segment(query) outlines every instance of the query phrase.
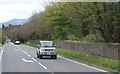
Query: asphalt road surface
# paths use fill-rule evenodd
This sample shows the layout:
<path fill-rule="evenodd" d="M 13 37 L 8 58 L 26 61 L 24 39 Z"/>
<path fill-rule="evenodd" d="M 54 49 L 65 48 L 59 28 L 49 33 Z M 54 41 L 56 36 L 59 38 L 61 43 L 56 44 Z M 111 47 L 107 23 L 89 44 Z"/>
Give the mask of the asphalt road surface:
<path fill-rule="evenodd" d="M 36 48 L 24 45 L 16 45 L 12 43 L 7 43 L 3 46 L 4 52 L 3 50 L 2 61 L 2 72 L 49 72 L 53 74 L 55 73 L 53 72 L 107 72 L 104 70 L 100 69 L 90 66 L 89 66 L 85 64 L 74 61 L 60 56 L 59 55 L 57 59 L 48 59 L 50 58 L 44 59 L 40 59 L 36 57 Z"/>

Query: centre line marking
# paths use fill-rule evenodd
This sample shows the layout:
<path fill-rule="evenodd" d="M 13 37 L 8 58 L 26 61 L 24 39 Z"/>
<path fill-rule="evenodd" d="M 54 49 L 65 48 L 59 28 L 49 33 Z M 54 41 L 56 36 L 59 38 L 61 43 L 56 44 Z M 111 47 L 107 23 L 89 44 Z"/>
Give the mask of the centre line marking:
<path fill-rule="evenodd" d="M 47 67 L 46 67 L 40 63 L 37 63 L 41 66 L 45 68 L 43 69 L 47 69 Z"/>
<path fill-rule="evenodd" d="M 35 61 L 29 60 L 27 60 L 23 58 L 22 60 L 25 62 L 32 63 Z"/>
<path fill-rule="evenodd" d="M 36 61 L 33 57 L 32 60 Z"/>
<path fill-rule="evenodd" d="M 28 57 L 32 57 L 28 54 L 27 53 Z"/>
<path fill-rule="evenodd" d="M 42 64 L 29 55 L 29 54 L 17 46 L 16 47 L 22 51 L 22 52 L 28 56 L 30 56 L 30 58 L 36 62 L 45 69 L 47 69 L 47 67 Z M 22 60 L 27 61 L 25 59 Z"/>

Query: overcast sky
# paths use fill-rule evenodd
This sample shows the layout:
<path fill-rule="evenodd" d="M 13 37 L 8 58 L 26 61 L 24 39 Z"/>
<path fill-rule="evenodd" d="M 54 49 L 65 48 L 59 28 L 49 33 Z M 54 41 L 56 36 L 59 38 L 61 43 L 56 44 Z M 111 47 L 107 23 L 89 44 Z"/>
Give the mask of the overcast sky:
<path fill-rule="evenodd" d="M 51 2 L 56 1 L 54 2 L 59 1 L 66 1 L 64 2 L 68 1 L 66 2 L 71 1 L 87 1 L 85 0 L 0 0 L 0 23 L 8 21 L 12 19 L 20 19 L 29 18 L 32 14 L 36 12 L 43 11 L 44 10 L 44 6 L 49 3 L 46 2 L 48 1 L 50 2 L 53 1 Z"/>
<path fill-rule="evenodd" d="M 32 14 L 36 12 L 43 11 L 44 7 L 45 3 L 46 5 L 45 0 L 0 0 L 0 23 L 3 22 L 5 22 L 12 19 L 18 19 L 29 18 Z"/>

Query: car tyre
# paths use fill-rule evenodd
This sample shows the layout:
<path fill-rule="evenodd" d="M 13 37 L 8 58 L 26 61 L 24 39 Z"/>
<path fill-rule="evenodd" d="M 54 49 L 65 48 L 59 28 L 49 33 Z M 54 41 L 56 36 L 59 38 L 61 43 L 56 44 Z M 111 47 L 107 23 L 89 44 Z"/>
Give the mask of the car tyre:
<path fill-rule="evenodd" d="M 55 56 L 51 56 L 52 59 L 57 59 L 57 55 L 53 55 Z"/>
<path fill-rule="evenodd" d="M 57 59 L 57 55 L 56 56 L 55 54 L 54 59 Z"/>
<path fill-rule="evenodd" d="M 37 54 L 37 58 L 39 58 L 38 52 Z"/>
<path fill-rule="evenodd" d="M 42 59 L 42 55 L 39 55 L 39 58 Z"/>

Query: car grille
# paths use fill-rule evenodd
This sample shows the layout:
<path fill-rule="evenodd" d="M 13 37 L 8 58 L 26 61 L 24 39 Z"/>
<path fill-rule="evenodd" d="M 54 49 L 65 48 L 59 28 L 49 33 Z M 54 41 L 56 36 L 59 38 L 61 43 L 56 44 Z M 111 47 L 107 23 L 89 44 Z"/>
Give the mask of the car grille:
<path fill-rule="evenodd" d="M 53 49 L 44 49 L 44 51 L 53 51 Z"/>

